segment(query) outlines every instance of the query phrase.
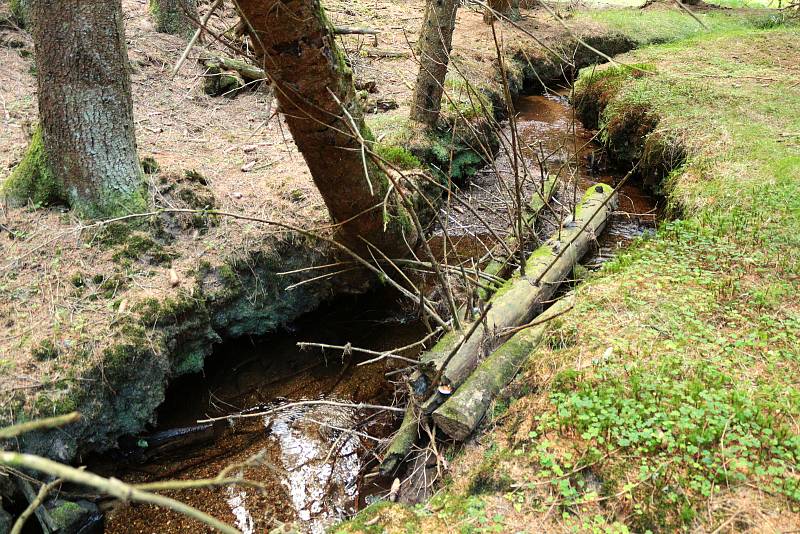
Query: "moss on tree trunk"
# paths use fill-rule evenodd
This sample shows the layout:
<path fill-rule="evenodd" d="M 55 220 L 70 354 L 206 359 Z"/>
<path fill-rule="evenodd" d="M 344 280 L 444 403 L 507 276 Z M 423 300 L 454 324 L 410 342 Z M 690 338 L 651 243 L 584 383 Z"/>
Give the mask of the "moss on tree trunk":
<path fill-rule="evenodd" d="M 154 21 L 157 32 L 165 33 L 187 37 L 191 36 L 195 30 L 195 20 L 199 19 L 196 0 L 149 0 L 149 9 Z"/>
<path fill-rule="evenodd" d="M 38 70 L 38 96 L 41 132 L 36 134 L 26 156 L 5 188 L 7 194 L 16 202 L 50 202 L 62 199 L 84 216 L 101 217 L 132 213 L 146 209 L 143 176 L 136 153 L 129 71 L 120 0 L 30 0 L 31 25 Z"/>
<path fill-rule="evenodd" d="M 426 8 L 417 51 L 420 67 L 415 87 L 410 119 L 430 125 L 436 125 L 440 112 L 445 80 L 448 69 L 454 28 L 459 0 L 428 0 Z"/>
<path fill-rule="evenodd" d="M 63 184 L 55 178 L 48 164 L 42 139 L 42 129 L 38 126 L 35 131 L 23 160 L 17 166 L 3 185 L 3 194 L 20 203 L 31 202 L 36 206 L 67 202 Z"/>
<path fill-rule="evenodd" d="M 367 157 L 363 157 L 361 139 L 370 147 L 374 142 L 373 136 L 365 124 L 362 110 L 345 56 L 336 43 L 334 32 L 318 0 L 239 0 L 238 4 L 242 15 L 249 23 L 256 52 L 263 55 L 264 69 L 274 82 L 276 96 L 295 142 L 304 157 L 334 221 L 342 224 L 342 238 L 355 246 L 363 247 L 362 237 L 390 255 L 405 252 L 404 238 L 413 245 L 417 239 L 416 232 L 407 213 L 395 195 L 388 195 L 387 220 L 381 205 L 389 190 L 389 181 L 385 173 Z"/>

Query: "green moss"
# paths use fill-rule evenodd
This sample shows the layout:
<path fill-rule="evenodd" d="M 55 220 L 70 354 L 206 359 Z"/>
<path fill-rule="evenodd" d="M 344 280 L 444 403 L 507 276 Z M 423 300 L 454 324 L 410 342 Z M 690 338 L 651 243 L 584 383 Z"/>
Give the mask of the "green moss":
<path fill-rule="evenodd" d="M 160 170 L 160 166 L 158 162 L 152 157 L 148 156 L 141 160 L 142 169 L 144 173 L 149 175 L 158 173 Z"/>
<path fill-rule="evenodd" d="M 48 513 L 59 530 L 64 532 L 68 531 L 69 527 L 74 527 L 74 524 L 81 520 L 83 516 L 87 515 L 87 510 L 75 503 L 68 501 L 64 501 L 57 506 L 48 510 Z"/>
<path fill-rule="evenodd" d="M 116 222 L 105 225 L 102 229 L 95 237 L 95 241 L 104 246 L 115 246 L 124 244 L 134 230 L 134 227 L 124 222 Z"/>
<path fill-rule="evenodd" d="M 192 9 L 196 15 L 196 0 L 172 0 L 166 3 L 171 6 L 171 9 L 165 9 L 161 4 L 161 0 L 149 0 L 149 11 L 156 24 L 156 30 L 159 32 L 188 37 L 192 35 L 194 31 L 193 23 L 183 11 L 184 7 L 191 11 Z"/>
<path fill-rule="evenodd" d="M 136 232 L 128 235 L 122 247 L 114 253 L 112 257 L 115 262 L 124 262 L 124 260 L 145 260 L 154 265 L 166 264 L 176 257 L 176 255 L 166 250 L 164 246 L 158 243 L 147 234 L 140 232 Z"/>
<path fill-rule="evenodd" d="M 36 360 L 43 361 L 56 359 L 59 355 L 60 352 L 54 343 L 52 339 L 43 339 L 40 343 L 31 350 L 31 354 Z"/>
<path fill-rule="evenodd" d="M 26 28 L 28 23 L 30 5 L 29 4 L 30 0 L 10 0 L 9 5 L 9 9 L 14 22 L 22 28 Z"/>
<path fill-rule="evenodd" d="M 2 193 L 15 203 L 22 205 L 31 202 L 36 206 L 44 206 L 52 204 L 62 203 L 66 202 L 66 194 L 62 184 L 57 181 L 52 172 L 48 163 L 43 143 L 43 136 L 41 127 L 36 127 L 31 142 L 23 159 L 3 185 Z"/>
<path fill-rule="evenodd" d="M 374 152 L 381 157 L 399 168 L 404 170 L 417 168 L 421 167 L 421 163 L 417 157 L 412 154 L 409 150 L 403 147 L 386 145 L 378 143 L 373 146 Z"/>

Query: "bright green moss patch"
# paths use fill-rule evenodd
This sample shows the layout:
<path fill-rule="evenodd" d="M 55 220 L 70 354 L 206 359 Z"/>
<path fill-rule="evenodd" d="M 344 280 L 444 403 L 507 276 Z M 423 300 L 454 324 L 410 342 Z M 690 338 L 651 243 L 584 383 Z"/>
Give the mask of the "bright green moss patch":
<path fill-rule="evenodd" d="M 2 193 L 15 203 L 23 205 L 31 201 L 36 207 L 66 202 L 66 194 L 62 185 L 57 181 L 52 173 L 48 164 L 44 147 L 41 127 L 37 127 L 32 138 L 26 153 L 22 160 L 3 185 Z"/>
<path fill-rule="evenodd" d="M 405 170 L 419 168 L 421 164 L 420 160 L 407 149 L 403 147 L 397 146 L 386 145 L 379 143 L 374 145 L 373 151 L 379 156 L 399 168 Z"/>

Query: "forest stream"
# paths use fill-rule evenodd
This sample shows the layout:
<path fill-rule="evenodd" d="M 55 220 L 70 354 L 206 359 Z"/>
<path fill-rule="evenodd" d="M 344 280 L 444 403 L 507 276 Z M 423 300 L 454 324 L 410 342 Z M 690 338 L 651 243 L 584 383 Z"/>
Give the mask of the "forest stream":
<path fill-rule="evenodd" d="M 217 517 L 224 518 L 245 533 L 264 532 L 277 521 L 293 523 L 314 534 L 388 493 L 391 482 L 375 476 L 379 440 L 390 436 L 399 422 L 401 413 L 371 409 L 352 409 L 335 403 L 394 404 L 395 390 L 403 387 L 397 370 L 409 364 L 388 359 L 366 365 L 359 365 L 372 356 L 337 349 L 299 348 L 297 342 L 315 342 L 384 351 L 408 345 L 425 337 L 427 331 L 410 306 L 386 290 L 364 296 L 346 298 L 305 317 L 290 330 L 259 339 L 242 339 L 220 345 L 207 364 L 204 374 L 184 377 L 171 384 L 158 415 L 158 427 L 148 434 L 131 438 L 122 443 L 122 452 L 93 460 L 93 470 L 131 482 L 153 482 L 161 480 L 213 478 L 230 465 L 229 476 L 259 481 L 263 488 L 238 485 L 199 489 L 176 494 L 185 502 Z M 563 95 L 520 97 L 517 102 L 518 128 L 528 163 L 538 169 L 533 151 L 553 153 L 546 166 L 551 173 L 567 159 L 579 164 L 577 192 L 569 179 L 559 188 L 558 197 L 562 203 L 598 182 L 614 184 L 623 176 L 604 165 L 599 145 L 591 140 L 594 134 L 577 125 L 573 137 L 571 109 Z M 657 204 L 632 181 L 621 187 L 619 205 L 594 251 L 582 261 L 591 270 L 611 258 L 617 250 L 656 226 Z M 155 524 L 160 532 L 189 532 L 193 523 L 179 515 L 150 506 L 130 504 L 108 514 L 106 532 L 151 532 Z M 474 241 L 488 239 L 485 234 L 470 231 L 469 215 L 450 221 L 465 231 L 459 242 L 477 260 L 485 249 Z M 492 173 L 479 173 L 465 194 L 471 202 L 492 201 Z M 540 224 L 542 235 L 551 232 L 558 223 L 552 214 Z M 259 416 L 206 422 L 198 422 L 234 413 Z M 301 404 L 280 410 L 293 402 L 325 399 L 334 404 Z M 400 353 L 414 359 L 421 350 L 420 346 Z M 497 167 L 508 166 L 507 158 L 499 156 Z"/>

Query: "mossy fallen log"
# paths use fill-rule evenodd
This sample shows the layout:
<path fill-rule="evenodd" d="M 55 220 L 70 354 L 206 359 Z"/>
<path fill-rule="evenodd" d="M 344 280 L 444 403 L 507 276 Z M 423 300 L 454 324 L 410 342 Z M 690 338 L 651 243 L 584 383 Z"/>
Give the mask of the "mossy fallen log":
<path fill-rule="evenodd" d="M 420 422 L 418 416 L 419 411 L 414 409 L 413 402 L 410 402 L 409 407 L 406 411 L 399 430 L 395 435 L 381 462 L 379 470 L 382 476 L 391 476 L 404 462 L 414 444 L 419 438 L 419 428 Z"/>
<path fill-rule="evenodd" d="M 483 325 L 479 326 L 470 338 L 463 342 L 457 332 L 450 332 L 420 358 L 420 368 L 411 379 L 413 394 L 422 398 L 430 389 L 439 369 L 460 342 L 460 347 L 444 371 L 440 380 L 456 388 L 464 382 L 478 363 L 485 348 L 489 351 L 509 336 L 502 336 L 502 329 L 520 326 L 533 318 L 541 304 L 552 296 L 560 283 L 569 275 L 575 263 L 584 255 L 595 238 L 604 228 L 607 220 L 616 203 L 616 194 L 611 186 L 599 184 L 587 191 L 575 212 L 575 219 L 566 221 L 562 230 L 531 254 L 526 264 L 526 276 L 523 280 L 518 273 L 504 284 L 490 301 L 493 307 L 487 314 Z M 407 410 L 401 429 L 393 440 L 381 465 L 381 473 L 393 473 L 402 463 L 418 436 L 418 419 L 434 412 L 447 398 L 435 391 L 422 405 L 418 416 L 412 408 Z"/>
<path fill-rule="evenodd" d="M 490 300 L 492 307 L 485 319 L 470 338 L 464 341 L 441 374 L 440 382 L 456 389 L 464 382 L 482 358 L 505 340 L 504 329 L 512 328 L 530 321 L 540 310 L 542 304 L 552 297 L 558 287 L 570 274 L 574 266 L 588 250 L 591 244 L 602 231 L 616 201 L 615 193 L 611 185 L 597 184 L 589 189 L 576 209 L 574 219 L 569 215 L 562 228 L 529 256 L 526 265 L 524 279 L 518 272 L 500 288 Z M 448 352 L 432 350 L 422 356 L 420 369 L 425 375 L 424 380 L 430 385 L 448 356 Z M 423 413 L 430 414 L 447 398 L 436 390 L 431 397 L 421 405 Z"/>
<path fill-rule="evenodd" d="M 478 366 L 461 387 L 438 408 L 432 415 L 434 423 L 450 437 L 457 440 L 464 440 L 475 430 L 487 411 L 491 403 L 497 396 L 511 381 L 539 344 L 550 326 L 550 321 L 568 311 L 574 302 L 573 298 L 564 298 L 557 302 L 535 320 L 536 324 L 515 334 Z"/>
<path fill-rule="evenodd" d="M 537 219 L 541 211 L 549 202 L 554 192 L 557 181 L 556 175 L 549 175 L 544 182 L 541 191 L 534 194 L 526 210 L 523 221 L 526 227 L 532 227 Z M 485 267 L 484 272 L 489 275 L 502 277 L 509 265 L 512 258 L 501 254 L 495 259 L 494 259 Z M 482 287 L 478 289 L 478 295 L 481 300 L 487 301 L 500 285 L 501 284 L 491 284 L 487 288 Z M 505 241 L 511 251 L 518 248 L 517 239 L 512 233 Z"/>

